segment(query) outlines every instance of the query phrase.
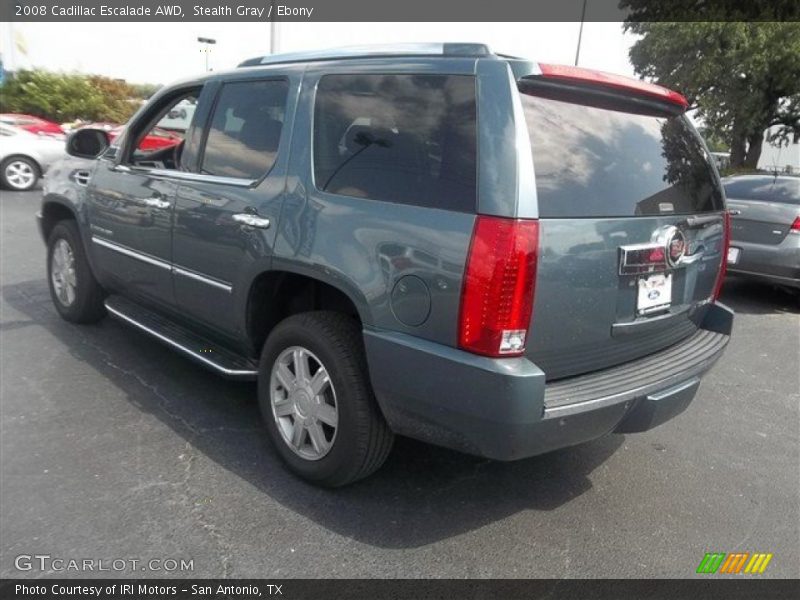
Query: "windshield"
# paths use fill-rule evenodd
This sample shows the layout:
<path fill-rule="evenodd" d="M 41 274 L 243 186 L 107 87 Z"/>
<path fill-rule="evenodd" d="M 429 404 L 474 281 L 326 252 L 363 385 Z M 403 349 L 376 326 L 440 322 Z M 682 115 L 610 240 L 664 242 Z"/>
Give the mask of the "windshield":
<path fill-rule="evenodd" d="M 522 103 L 531 141 L 540 217 L 604 217 L 688 214 L 722 210 L 723 198 L 718 178 L 700 138 L 686 117 L 637 114 L 544 98 L 522 93 Z"/>

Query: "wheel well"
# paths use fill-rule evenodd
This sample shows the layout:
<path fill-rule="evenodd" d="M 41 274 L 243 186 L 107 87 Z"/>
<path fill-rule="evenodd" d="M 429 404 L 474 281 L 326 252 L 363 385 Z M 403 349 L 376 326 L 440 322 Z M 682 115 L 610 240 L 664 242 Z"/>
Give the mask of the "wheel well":
<path fill-rule="evenodd" d="M 280 271 L 264 273 L 257 278 L 251 286 L 247 306 L 247 332 L 254 351 L 259 352 L 272 328 L 285 318 L 298 313 L 314 310 L 330 310 L 346 314 L 361 322 L 357 309 L 351 299 L 343 292 L 328 284 L 313 278 L 293 273 Z"/>
<path fill-rule="evenodd" d="M 76 218 L 72 210 L 62 204 L 55 202 L 47 202 L 42 209 L 42 233 L 46 241 L 48 239 L 52 230 L 59 221 L 70 219 L 75 220 Z"/>

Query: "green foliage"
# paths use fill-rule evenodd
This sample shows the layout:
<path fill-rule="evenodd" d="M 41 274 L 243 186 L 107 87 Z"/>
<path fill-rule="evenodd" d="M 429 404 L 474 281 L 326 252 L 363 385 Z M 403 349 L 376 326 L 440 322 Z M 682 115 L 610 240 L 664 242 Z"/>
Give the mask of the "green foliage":
<path fill-rule="evenodd" d="M 144 100 L 148 99 L 157 91 L 162 87 L 160 84 L 152 84 L 147 83 L 143 84 L 131 84 L 133 91 L 134 97 Z"/>
<path fill-rule="evenodd" d="M 660 84 L 681 91 L 698 111 L 709 135 L 718 141 L 726 141 L 730 144 L 732 165 L 754 168 L 760 153 L 764 130 L 773 125 L 781 125 L 786 136 L 800 130 L 800 22 L 632 22 L 625 23 L 625 29 L 642 36 L 630 49 L 630 58 L 637 73 Z"/>
<path fill-rule="evenodd" d="M 72 121 L 76 119 L 122 123 L 126 122 L 139 106 L 141 96 L 137 94 L 137 89 L 123 81 L 95 75 L 89 75 L 54 73 L 42 70 L 20 70 L 7 80 L 0 90 L 0 112 L 15 112 L 35 115 L 58 122 Z"/>

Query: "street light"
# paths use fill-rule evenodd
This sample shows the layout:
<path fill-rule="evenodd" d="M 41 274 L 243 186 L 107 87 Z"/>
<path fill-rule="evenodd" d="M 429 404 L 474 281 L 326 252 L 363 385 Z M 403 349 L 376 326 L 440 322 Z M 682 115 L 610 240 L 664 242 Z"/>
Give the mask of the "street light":
<path fill-rule="evenodd" d="M 205 70 L 209 72 L 209 60 L 208 56 L 210 52 L 210 46 L 216 44 L 216 40 L 211 38 L 202 37 L 198 37 L 197 40 L 199 43 L 204 44 L 200 51 L 205 53 Z"/>

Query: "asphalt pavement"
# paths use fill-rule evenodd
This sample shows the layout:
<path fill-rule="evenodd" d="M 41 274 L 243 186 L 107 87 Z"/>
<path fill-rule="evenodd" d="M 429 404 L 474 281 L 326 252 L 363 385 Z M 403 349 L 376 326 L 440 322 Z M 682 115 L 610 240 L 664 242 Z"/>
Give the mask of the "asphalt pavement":
<path fill-rule="evenodd" d="M 737 311 L 734 335 L 725 356 L 705 379 L 692 406 L 675 420 L 644 434 L 612 436 L 581 446 L 514 463 L 495 463 L 399 438 L 385 467 L 368 480 L 337 491 L 320 490 L 296 479 L 283 468 L 262 430 L 253 385 L 221 380 L 149 338 L 109 319 L 91 327 L 64 323 L 53 309 L 45 280 L 45 249 L 33 222 L 41 192 L 2 192 L 0 198 L 0 222 L 0 576 L 379 577 L 692 577 L 705 552 L 768 552 L 774 555 L 763 577 L 800 577 L 800 310 L 796 297 L 764 285 L 735 280 L 727 281 L 723 300 Z M 120 571 L 55 571 L 51 559 L 81 559 L 141 561 Z M 140 566 L 152 559 L 192 560 L 193 571 L 174 571 Z M 51 556 L 25 572 L 26 555 Z"/>

